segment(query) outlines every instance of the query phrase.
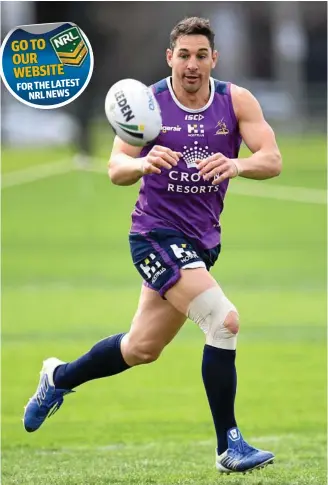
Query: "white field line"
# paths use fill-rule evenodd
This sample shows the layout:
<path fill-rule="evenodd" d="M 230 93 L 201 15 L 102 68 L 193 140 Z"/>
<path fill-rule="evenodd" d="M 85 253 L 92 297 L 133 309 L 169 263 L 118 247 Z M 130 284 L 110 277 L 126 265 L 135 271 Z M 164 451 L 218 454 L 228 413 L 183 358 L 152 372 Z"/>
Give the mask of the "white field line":
<path fill-rule="evenodd" d="M 305 203 L 322 204 L 327 204 L 327 192 L 323 189 L 314 189 L 303 187 L 299 187 L 280 185 L 270 185 L 263 183 L 238 179 L 230 182 L 229 193 L 240 195 L 289 201 Z M 93 159 L 94 164 L 85 168 L 77 166 L 73 161 L 68 159 L 43 165 L 39 165 L 22 170 L 2 175 L 2 188 L 7 188 L 33 182 L 42 179 L 56 175 L 70 172 L 74 170 L 78 170 L 89 171 L 97 173 L 102 173 L 107 176 L 107 167 L 103 160 L 96 158 Z"/>
<path fill-rule="evenodd" d="M 13 172 L 2 175 L 2 181 L 1 185 L 3 189 L 5 188 L 22 185 L 59 174 L 63 174 L 71 171 L 75 169 L 73 162 L 68 159 L 63 160 L 51 163 L 33 166 L 26 169 L 14 171 Z"/>
<path fill-rule="evenodd" d="M 252 181 L 246 181 L 238 179 L 231 182 L 229 186 L 229 192 L 234 194 L 282 200 L 307 203 L 320 204 L 327 204 L 327 192 L 323 189 L 313 189 L 302 187 L 279 185 L 269 185 L 264 183 Z"/>

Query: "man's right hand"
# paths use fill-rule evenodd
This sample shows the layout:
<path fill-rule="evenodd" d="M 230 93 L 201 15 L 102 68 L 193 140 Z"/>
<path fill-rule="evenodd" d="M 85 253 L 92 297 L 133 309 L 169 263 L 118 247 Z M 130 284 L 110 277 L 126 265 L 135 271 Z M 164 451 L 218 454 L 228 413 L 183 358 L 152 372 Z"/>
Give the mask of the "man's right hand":
<path fill-rule="evenodd" d="M 166 147 L 155 145 L 149 152 L 142 160 L 141 165 L 143 175 L 150 174 L 161 174 L 161 169 L 165 168 L 169 170 L 178 163 L 180 157 L 182 157 L 182 153 L 174 151 Z"/>

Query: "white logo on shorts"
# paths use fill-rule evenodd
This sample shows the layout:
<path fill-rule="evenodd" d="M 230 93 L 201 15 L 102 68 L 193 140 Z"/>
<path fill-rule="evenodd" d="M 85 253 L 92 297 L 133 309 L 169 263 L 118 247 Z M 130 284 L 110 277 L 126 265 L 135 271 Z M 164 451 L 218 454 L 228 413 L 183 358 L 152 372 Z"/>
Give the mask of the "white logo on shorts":
<path fill-rule="evenodd" d="M 193 259 L 197 259 L 199 258 L 197 253 L 193 250 L 188 250 L 183 247 L 183 245 L 181 245 L 182 247 L 177 246 L 179 245 L 174 244 L 170 246 L 172 249 L 176 257 L 181 260 L 182 263 L 186 263 L 191 260 Z"/>
<path fill-rule="evenodd" d="M 144 260 L 144 264 L 140 264 L 140 267 L 145 274 L 147 278 L 148 279 L 152 278 L 152 283 L 156 283 L 155 282 L 160 275 L 166 271 L 166 268 L 162 267 L 161 263 L 157 261 L 150 265 L 151 261 L 152 261 L 156 259 L 156 255 L 152 253 Z"/>

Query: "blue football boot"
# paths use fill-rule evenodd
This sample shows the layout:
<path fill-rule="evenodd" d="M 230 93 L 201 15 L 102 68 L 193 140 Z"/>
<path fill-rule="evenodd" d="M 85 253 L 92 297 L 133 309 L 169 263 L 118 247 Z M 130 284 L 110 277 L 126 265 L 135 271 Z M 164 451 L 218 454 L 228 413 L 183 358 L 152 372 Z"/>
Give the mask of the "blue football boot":
<path fill-rule="evenodd" d="M 233 473 L 245 473 L 250 472 L 255 469 L 263 468 L 267 465 L 273 463 L 274 459 L 274 455 L 270 452 L 257 449 L 247 444 L 244 440 L 238 428 L 232 428 L 227 432 L 228 444 L 228 449 L 220 455 L 216 455 L 216 467 L 219 472 L 228 474 Z"/>
<path fill-rule="evenodd" d="M 62 405 L 64 396 L 75 391 L 64 389 L 56 389 L 53 380 L 53 375 L 56 368 L 65 363 L 56 358 L 49 358 L 43 362 L 43 367 L 40 373 L 40 380 L 36 392 L 28 402 L 25 408 L 23 420 L 24 427 L 27 432 L 33 432 L 40 428 L 46 418 L 52 416 Z"/>

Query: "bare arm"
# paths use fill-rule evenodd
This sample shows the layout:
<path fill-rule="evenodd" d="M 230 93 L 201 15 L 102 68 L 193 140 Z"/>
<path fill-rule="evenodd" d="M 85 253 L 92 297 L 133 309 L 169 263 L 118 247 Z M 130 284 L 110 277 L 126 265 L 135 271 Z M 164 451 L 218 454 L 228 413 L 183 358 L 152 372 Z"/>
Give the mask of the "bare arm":
<path fill-rule="evenodd" d="M 126 143 L 118 137 L 115 137 L 111 155 L 109 160 L 108 173 L 111 180 L 114 184 L 119 185 L 126 186 L 135 184 L 143 175 L 152 174 L 161 174 L 162 169 L 170 169 L 177 164 L 179 159 L 183 154 L 173 151 L 168 148 L 156 145 L 153 147 L 145 157 L 139 157 L 143 147 L 135 147 Z"/>
<path fill-rule="evenodd" d="M 136 158 L 141 154 L 142 147 L 135 147 L 128 144 L 123 141 L 118 137 L 115 137 L 111 154 L 108 166 L 108 174 L 112 182 L 116 185 L 133 185 L 143 176 L 142 162 L 142 158 Z"/>
<path fill-rule="evenodd" d="M 233 105 L 239 124 L 239 131 L 245 143 L 253 154 L 247 158 L 240 158 L 235 160 L 240 176 L 258 180 L 270 178 L 280 174 L 282 167 L 282 160 L 280 152 L 276 142 L 274 133 L 271 127 L 265 120 L 259 103 L 253 95 L 247 90 L 232 84 L 231 91 Z"/>

